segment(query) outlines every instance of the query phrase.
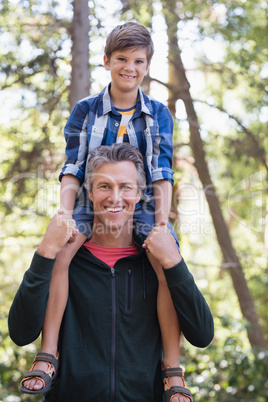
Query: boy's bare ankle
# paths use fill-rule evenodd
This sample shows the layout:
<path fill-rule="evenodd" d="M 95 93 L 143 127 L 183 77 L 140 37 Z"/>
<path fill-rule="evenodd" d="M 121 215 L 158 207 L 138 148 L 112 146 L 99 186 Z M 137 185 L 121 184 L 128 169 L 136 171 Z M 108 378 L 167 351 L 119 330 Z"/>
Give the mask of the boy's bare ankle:
<path fill-rule="evenodd" d="M 58 352 L 57 353 L 57 348 L 49 346 L 42 346 L 40 350 L 41 353 L 46 353 L 51 354 L 55 357 L 56 357 Z"/>
<path fill-rule="evenodd" d="M 180 367 L 180 363 L 179 359 L 174 360 L 174 358 L 172 359 L 165 358 L 164 360 L 163 358 L 163 364 L 164 368 L 168 368 L 166 367 L 173 368 Z"/>

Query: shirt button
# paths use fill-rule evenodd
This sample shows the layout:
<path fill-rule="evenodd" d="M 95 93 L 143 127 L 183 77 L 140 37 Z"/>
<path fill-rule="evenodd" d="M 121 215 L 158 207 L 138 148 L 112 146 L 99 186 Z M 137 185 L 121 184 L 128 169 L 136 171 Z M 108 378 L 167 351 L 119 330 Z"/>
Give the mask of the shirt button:
<path fill-rule="evenodd" d="M 118 121 L 116 124 L 115 122 L 115 126 L 118 127 L 119 125 Z"/>

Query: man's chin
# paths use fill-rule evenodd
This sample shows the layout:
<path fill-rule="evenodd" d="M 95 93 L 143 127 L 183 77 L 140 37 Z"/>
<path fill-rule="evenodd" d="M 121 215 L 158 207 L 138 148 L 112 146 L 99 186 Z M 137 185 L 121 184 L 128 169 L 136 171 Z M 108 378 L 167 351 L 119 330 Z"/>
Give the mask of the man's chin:
<path fill-rule="evenodd" d="M 117 239 L 120 235 L 125 234 L 123 235 L 132 233 L 133 229 L 133 222 L 134 221 L 130 220 L 122 224 L 121 222 L 121 224 L 109 221 L 104 223 L 94 223 L 94 232 L 99 235 L 114 235 Z"/>

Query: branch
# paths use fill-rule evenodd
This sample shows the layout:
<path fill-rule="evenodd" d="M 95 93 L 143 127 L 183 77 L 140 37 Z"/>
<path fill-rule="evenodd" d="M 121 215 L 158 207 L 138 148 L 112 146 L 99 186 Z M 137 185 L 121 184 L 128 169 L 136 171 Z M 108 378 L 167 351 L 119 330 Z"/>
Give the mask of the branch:
<path fill-rule="evenodd" d="M 187 85 L 179 85 L 175 86 L 171 84 L 167 83 L 164 82 L 156 78 L 152 78 L 152 77 L 147 75 L 144 79 L 145 84 L 147 80 L 148 83 L 155 81 L 153 82 L 159 83 L 159 84 L 164 86 L 175 95 L 172 97 L 175 99 L 179 99 L 181 98 L 180 93 L 185 91 L 185 90 L 189 89 L 189 86 Z"/>
<path fill-rule="evenodd" d="M 214 108 L 226 114 L 230 119 L 234 120 L 247 136 L 253 141 L 261 155 L 260 158 L 267 172 L 268 172 L 268 165 L 265 158 L 265 151 L 260 145 L 258 140 L 251 130 L 250 130 L 242 124 L 238 117 L 235 116 L 226 111 L 224 108 L 218 105 L 214 105 L 202 100 L 194 99 L 193 98 L 193 102 L 196 102 L 205 104 L 210 107 Z"/>

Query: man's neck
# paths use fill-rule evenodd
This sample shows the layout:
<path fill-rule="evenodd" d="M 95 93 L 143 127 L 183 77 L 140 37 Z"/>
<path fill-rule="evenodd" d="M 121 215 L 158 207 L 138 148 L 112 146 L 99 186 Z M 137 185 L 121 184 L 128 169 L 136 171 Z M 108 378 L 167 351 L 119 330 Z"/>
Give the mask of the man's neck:
<path fill-rule="evenodd" d="M 137 102 L 138 91 L 138 87 L 136 90 L 129 92 L 123 92 L 119 91 L 111 84 L 110 92 L 110 96 L 112 100 L 114 106 L 119 109 L 128 109 L 135 106 Z"/>
<path fill-rule="evenodd" d="M 107 247 L 116 248 L 128 247 L 132 245 L 133 245 L 132 233 L 133 232 L 129 230 L 129 227 L 127 232 L 123 230 L 110 230 L 109 232 L 105 232 L 100 229 L 102 229 L 101 227 L 97 227 L 93 224 L 93 233 L 91 238 L 89 241 L 94 244 Z"/>

